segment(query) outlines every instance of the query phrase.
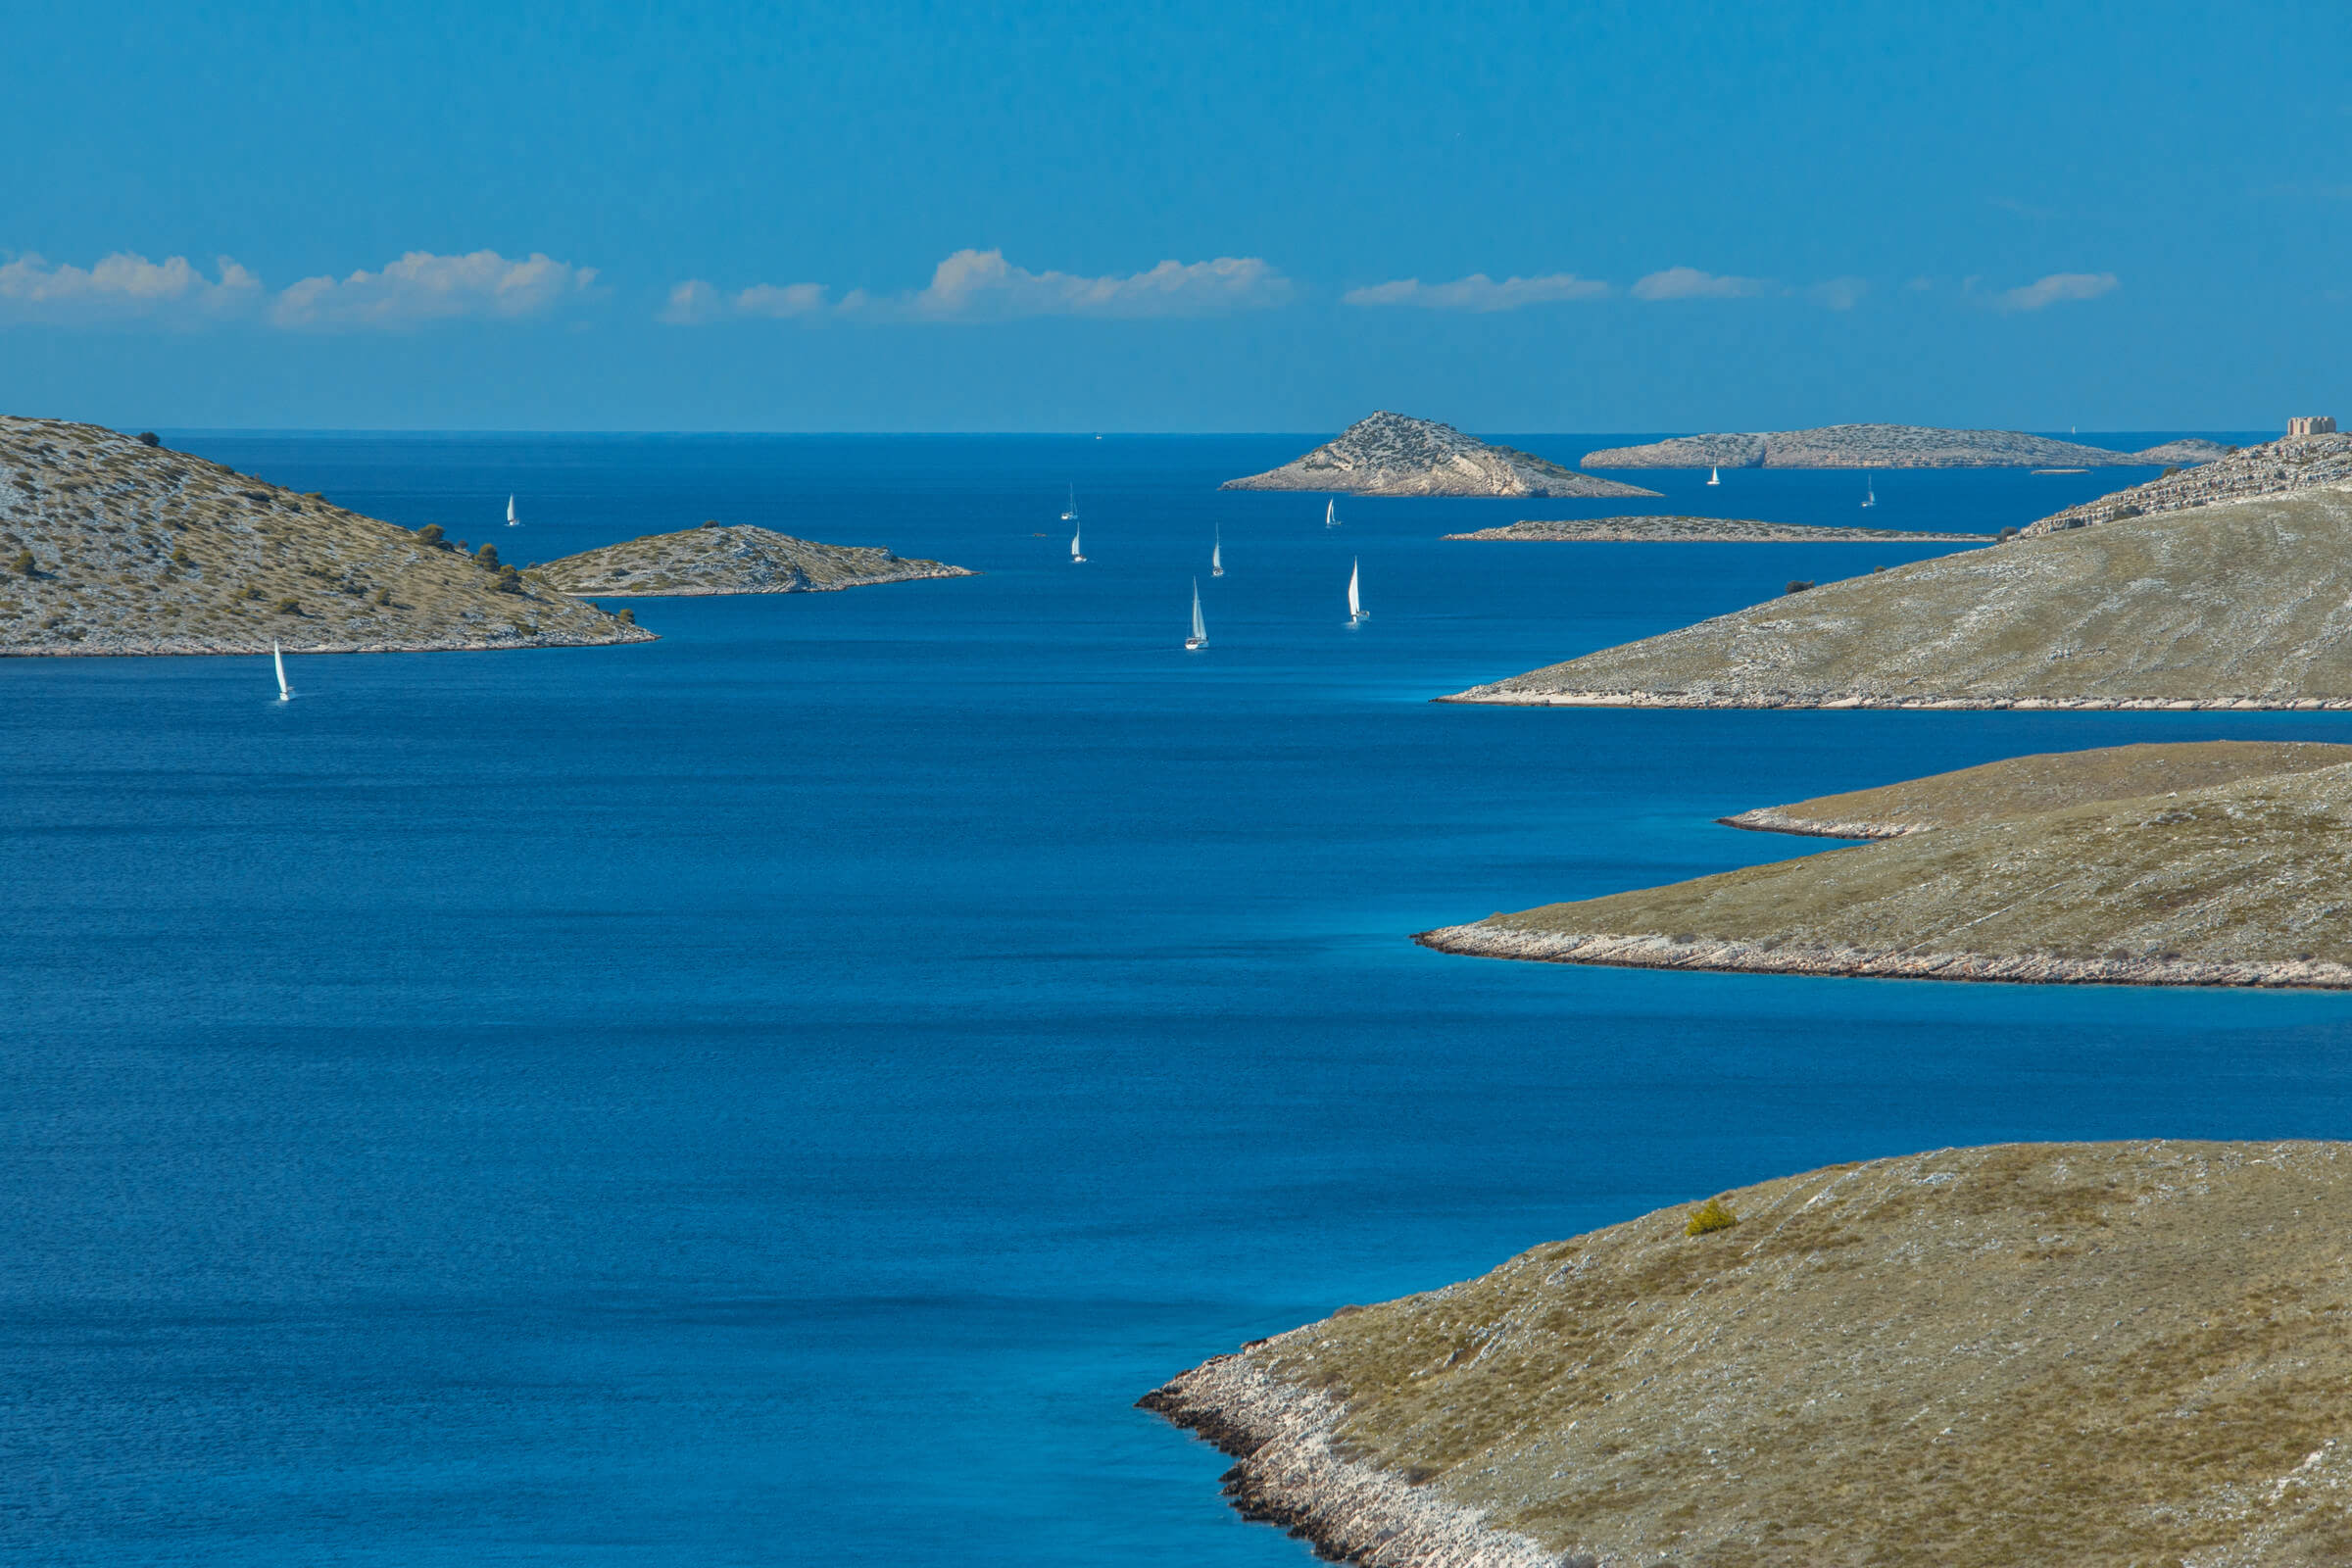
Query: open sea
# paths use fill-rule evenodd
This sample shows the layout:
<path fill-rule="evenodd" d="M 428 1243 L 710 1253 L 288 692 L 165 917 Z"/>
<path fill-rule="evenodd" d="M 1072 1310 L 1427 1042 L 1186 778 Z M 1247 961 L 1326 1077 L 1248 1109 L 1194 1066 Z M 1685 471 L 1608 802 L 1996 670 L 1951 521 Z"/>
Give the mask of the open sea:
<path fill-rule="evenodd" d="M 1654 473 L 1661 504 L 1348 500 L 1215 492 L 1319 438 L 268 436 L 183 432 L 167 440 L 280 483 L 532 561 L 715 517 L 962 564 L 986 575 L 830 594 L 635 602 L 660 643 L 604 650 L 290 659 L 296 701 L 278 705 L 267 659 L 0 659 L 0 1558 L 41 1564 L 1173 1565 L 1298 1568 L 1305 1548 L 1226 1509 L 1217 1453 L 1130 1405 L 1163 1378 L 1256 1335 L 1474 1274 L 1534 1244 L 1822 1162 L 2001 1140 L 2352 1136 L 2352 997 L 1671 974 L 1472 960 L 1413 947 L 1413 930 L 1830 848 L 1713 825 L 1726 812 L 2037 751 L 2158 739 L 2352 739 L 2352 716 L 1532 710 L 1434 706 L 1430 697 L 1949 546 L 1502 545 L 1438 537 L 1524 517 L 1644 511 L 1992 532 L 2149 474 L 1883 471 L 1866 514 L 1859 472 Z M 1632 437 L 1504 437 L 1561 461 Z M 1090 564 L 1068 564 L 1064 484 L 1076 484 Z M 1198 574 L 1212 646 L 1180 649 Z M 1345 581 L 1360 558 L 1368 621 L 1346 624 Z"/>

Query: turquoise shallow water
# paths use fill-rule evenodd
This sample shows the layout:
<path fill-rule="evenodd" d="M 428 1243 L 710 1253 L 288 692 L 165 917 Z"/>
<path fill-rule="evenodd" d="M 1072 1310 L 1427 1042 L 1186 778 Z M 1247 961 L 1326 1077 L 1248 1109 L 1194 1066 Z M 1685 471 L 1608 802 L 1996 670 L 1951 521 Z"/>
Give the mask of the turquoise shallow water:
<path fill-rule="evenodd" d="M 1298 1564 L 1302 1547 L 1223 1509 L 1213 1453 L 1128 1407 L 1138 1393 L 1205 1355 L 1337 1307 L 1448 1282 L 1547 1238 L 1827 1160 L 2006 1138 L 2344 1136 L 2352 1128 L 2346 998 L 1673 975 L 1458 960 L 1410 946 L 1416 928 L 1822 848 L 1710 825 L 1723 812 L 2031 751 L 2162 737 L 2352 738 L 2345 716 L 1541 712 L 1430 706 L 1427 697 L 1926 549 L 1443 545 L 1448 529 L 1614 507 L 1355 502 L 1326 533 L 1319 499 L 1215 494 L 1213 481 L 1293 456 L 1301 440 L 187 437 L 182 444 L 293 486 L 532 559 L 714 515 L 980 566 L 987 576 L 832 595 L 640 603 L 660 644 L 593 652 L 297 660 L 282 707 L 262 660 L 0 661 L 0 1004 L 1 1550 L 59 1563 Z M 1881 474 L 1875 523 L 1997 529 L 2138 475 Z M 1675 510 L 1843 521 L 1853 475 L 1659 475 Z M 1232 572 L 1202 585 L 1213 647 L 1178 648 L 1213 522 Z M 1092 563 L 1073 569 L 1056 516 L 1065 478 L 1078 482 Z M 1360 556 L 1371 621 L 1345 626 L 1344 580 Z M 514 489 L 528 526 L 485 530 Z"/>

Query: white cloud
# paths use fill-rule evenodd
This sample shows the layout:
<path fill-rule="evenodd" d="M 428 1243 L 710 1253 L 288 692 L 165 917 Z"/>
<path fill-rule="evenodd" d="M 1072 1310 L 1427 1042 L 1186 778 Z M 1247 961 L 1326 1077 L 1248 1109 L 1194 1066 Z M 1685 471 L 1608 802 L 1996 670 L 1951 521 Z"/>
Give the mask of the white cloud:
<path fill-rule="evenodd" d="M 2114 273 L 2057 273 L 2045 276 L 2031 284 L 2008 290 L 1996 297 L 1995 306 L 2002 311 L 2037 311 L 2056 303 L 2087 300 L 2099 297 L 2117 287 L 2119 280 Z"/>
<path fill-rule="evenodd" d="M 1850 310 L 1865 296 L 1870 286 L 1867 279 L 1855 276 L 1841 276 L 1825 280 L 1812 286 L 1806 291 L 1807 297 L 1826 308 L 1837 311 Z"/>
<path fill-rule="evenodd" d="M 1124 318 L 1208 315 L 1283 304 L 1291 293 L 1291 282 L 1261 259 L 1223 257 L 1185 265 L 1168 259 L 1144 273 L 1090 276 L 1054 271 L 1034 272 L 1006 264 L 1002 251 L 965 249 L 939 263 L 930 285 L 903 303 L 907 314 L 922 319 L 1001 319 L 1020 317 L 1064 316 Z"/>
<path fill-rule="evenodd" d="M 458 318 L 514 319 L 544 315 L 585 298 L 592 290 L 596 270 L 560 263 L 540 253 L 515 261 L 488 250 L 446 256 L 412 251 L 379 271 L 357 270 L 342 279 L 320 276 L 303 279 L 285 289 L 270 306 L 270 318 L 274 325 L 302 328 L 404 329 L 431 321 Z"/>
<path fill-rule="evenodd" d="M 63 263 L 53 267 L 33 253 L 0 266 L 0 324 L 80 325 L 142 321 L 190 326 L 235 318 L 247 312 L 264 292 L 258 276 L 228 258 L 218 259 L 218 279 L 208 279 L 183 257 L 173 256 L 159 264 L 131 253 L 115 253 L 86 270 Z"/>
<path fill-rule="evenodd" d="M 1533 277 L 1512 276 L 1498 282 L 1481 271 L 1445 284 L 1423 285 L 1418 278 L 1399 279 L 1350 290 L 1342 296 L 1343 303 L 1362 307 L 1400 306 L 1484 313 L 1514 310 L 1530 305 L 1602 297 L 1611 292 L 1607 283 L 1563 272 Z"/>
<path fill-rule="evenodd" d="M 1677 267 L 1643 276 L 1632 286 L 1631 292 L 1637 299 L 1653 302 L 1699 298 L 1745 298 L 1773 292 L 1776 286 L 1767 279 L 1713 274 L 1688 267 Z"/>
<path fill-rule="evenodd" d="M 929 285 L 918 291 L 877 297 L 856 288 L 834 303 L 825 284 L 754 285 L 728 296 L 699 278 L 675 285 L 658 318 L 674 324 L 699 325 L 732 317 L 813 319 L 839 317 L 871 321 L 981 321 L 1044 316 L 1117 318 L 1200 316 L 1280 305 L 1290 297 L 1292 282 L 1258 258 L 1223 258 L 1190 264 L 1167 261 L 1137 274 L 1090 276 L 1054 271 L 1035 272 L 1006 264 L 1002 252 L 965 249 L 939 263 Z"/>

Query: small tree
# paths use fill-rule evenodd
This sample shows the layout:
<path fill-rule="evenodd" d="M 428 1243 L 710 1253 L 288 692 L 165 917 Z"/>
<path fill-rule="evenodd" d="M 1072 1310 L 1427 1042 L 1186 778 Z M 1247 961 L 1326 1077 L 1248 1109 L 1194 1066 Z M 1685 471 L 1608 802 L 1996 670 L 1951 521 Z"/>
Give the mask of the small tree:
<path fill-rule="evenodd" d="M 2004 542 L 2020 536 L 2020 530 L 2013 526 L 2005 526 L 1999 531 L 1998 539 Z"/>
<path fill-rule="evenodd" d="M 1684 1233 L 1688 1237 L 1695 1237 L 1731 1228 L 1739 1222 L 1736 1213 L 1719 1199 L 1711 1199 L 1690 1212 Z"/>
<path fill-rule="evenodd" d="M 444 531 L 439 524 L 427 524 L 416 532 L 420 543 L 429 546 L 439 546 L 444 538 Z"/>
<path fill-rule="evenodd" d="M 520 575 L 516 569 L 510 564 L 500 568 L 498 579 L 494 590 L 505 593 L 518 595 L 524 591 Z"/>
<path fill-rule="evenodd" d="M 302 615 L 302 609 L 297 598 L 287 597 L 279 600 L 276 605 L 276 612 L 283 614 Z"/>
<path fill-rule="evenodd" d="M 156 448 L 160 446 L 160 440 L 157 434 L 151 431 L 144 431 L 137 436 L 137 440 L 143 445 L 150 448 Z"/>
<path fill-rule="evenodd" d="M 636 624 L 633 609 L 629 608 L 623 608 L 617 612 L 617 617 L 621 622 L 632 626 Z"/>
<path fill-rule="evenodd" d="M 1811 580 L 1795 579 L 1788 582 L 1785 592 L 1791 595 L 1813 589 L 1817 584 Z"/>
<path fill-rule="evenodd" d="M 500 561 L 494 544 L 486 543 L 473 556 L 474 563 L 485 569 L 495 571 L 500 569 Z"/>
<path fill-rule="evenodd" d="M 27 577 L 35 576 L 35 560 L 28 547 L 19 550 L 12 559 L 12 570 L 17 574 Z"/>
<path fill-rule="evenodd" d="M 701 527 L 705 529 L 711 529 L 721 527 L 720 523 L 714 519 L 710 519 L 702 522 Z"/>

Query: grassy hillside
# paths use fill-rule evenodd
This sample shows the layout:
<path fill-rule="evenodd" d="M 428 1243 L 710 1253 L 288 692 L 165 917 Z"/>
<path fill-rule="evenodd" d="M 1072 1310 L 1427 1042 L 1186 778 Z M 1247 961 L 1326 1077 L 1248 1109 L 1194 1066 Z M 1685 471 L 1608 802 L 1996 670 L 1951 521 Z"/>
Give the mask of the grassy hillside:
<path fill-rule="evenodd" d="M 315 495 L 300 495 L 211 463 L 89 424 L 0 416 L 0 654 L 183 654 L 263 652 L 274 641 L 303 652 L 472 649 L 589 645 L 649 640 L 652 634 L 487 558 L 461 553 L 452 542 L 354 513 Z"/>
<path fill-rule="evenodd" d="M 1450 700 L 1494 703 L 1756 707 L 2017 706 L 2280 708 L 2352 706 L 2352 491 L 2329 488 L 2126 519 L 1948 556 L 1820 586 L 1688 627 L 1465 691 Z"/>
<path fill-rule="evenodd" d="M 757 526 L 708 524 L 701 528 L 648 536 L 557 560 L 540 569 L 549 582 L 572 594 L 615 596 L 683 596 L 824 591 L 919 579 L 974 575 L 968 569 L 926 560 L 902 560 L 883 548 L 828 546 Z"/>
<path fill-rule="evenodd" d="M 1524 1253 L 1479 1279 L 1341 1315 L 1256 1344 L 1161 1390 L 1156 1404 L 1244 1456 L 1229 1490 L 1326 1541 L 1356 1525 L 1338 1486 L 1306 1491 L 1294 1443 L 1253 1449 L 1271 1423 L 1218 1394 L 1258 1373 L 1305 1411 L 1335 1400 L 1330 1445 L 1367 1472 L 1414 1483 L 1385 1506 L 1396 1528 L 1418 1498 L 1461 1510 L 1464 1535 L 1519 1532 L 1555 1554 L 1681 1568 L 2309 1568 L 2352 1562 L 2352 1416 L 2340 1394 L 2352 1375 L 2352 1271 L 2335 1218 L 2352 1199 L 2352 1145 L 2159 1143 L 1993 1146 L 1834 1166 L 1719 1195 L 1736 1224 L 1689 1235 L 1696 1200 Z M 1524 1562 L 1497 1544 L 1441 1560 Z"/>
<path fill-rule="evenodd" d="M 2267 775 L 2352 764 L 2352 746 L 2298 742 L 2221 742 L 2135 745 L 2015 758 L 1942 774 L 1743 812 L 1721 821 L 1742 828 L 1846 838 L 1881 838 L 1964 824 L 2030 815 L 2077 805 L 2198 789 Z"/>
<path fill-rule="evenodd" d="M 2121 800 L 2099 800 L 2031 814 L 1961 822 L 1861 848 L 1834 851 L 1661 887 L 1533 908 L 1422 935 L 1428 946 L 1469 954 L 1676 967 L 1931 977 L 2352 986 L 2352 763 Z"/>

